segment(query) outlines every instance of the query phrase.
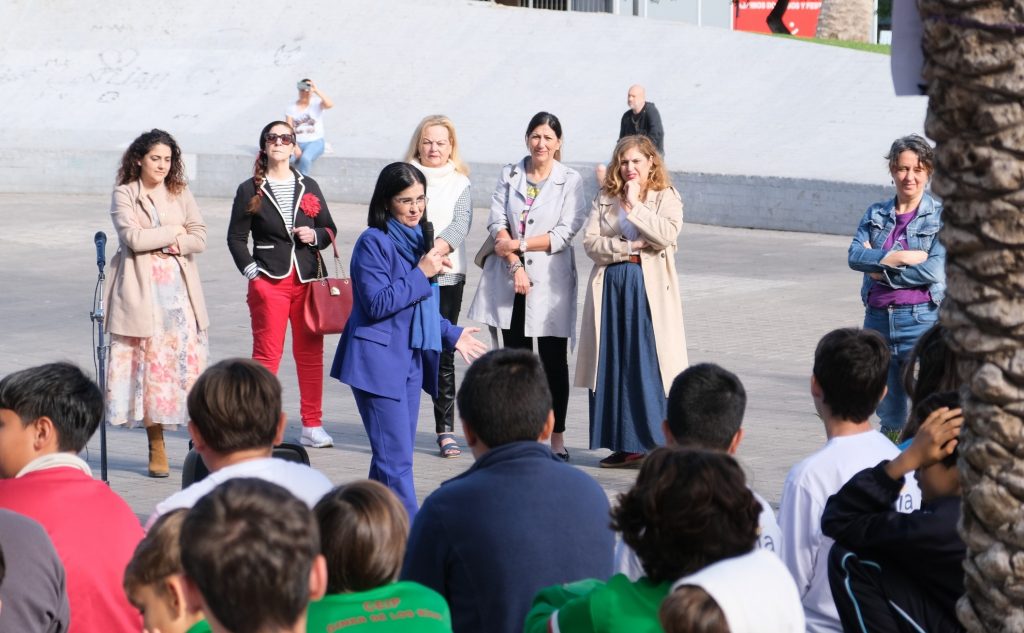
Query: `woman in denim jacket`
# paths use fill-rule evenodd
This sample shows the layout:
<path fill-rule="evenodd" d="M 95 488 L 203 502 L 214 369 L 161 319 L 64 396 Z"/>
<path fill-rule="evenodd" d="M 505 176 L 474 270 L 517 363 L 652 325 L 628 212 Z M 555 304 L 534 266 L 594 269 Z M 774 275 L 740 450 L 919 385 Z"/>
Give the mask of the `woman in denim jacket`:
<path fill-rule="evenodd" d="M 901 380 L 906 359 L 919 337 L 938 321 L 939 307 L 945 293 L 945 250 L 937 236 L 941 225 L 941 203 L 924 191 L 933 170 L 933 150 L 921 136 L 911 135 L 895 140 L 888 155 L 890 173 L 896 186 L 896 198 L 870 206 L 861 220 L 848 252 L 850 268 L 865 273 L 860 295 L 866 309 L 864 328 L 878 331 L 885 338 L 892 354 L 887 383 L 888 391 L 877 410 L 883 433 L 895 438 L 907 419 L 907 397 Z"/>

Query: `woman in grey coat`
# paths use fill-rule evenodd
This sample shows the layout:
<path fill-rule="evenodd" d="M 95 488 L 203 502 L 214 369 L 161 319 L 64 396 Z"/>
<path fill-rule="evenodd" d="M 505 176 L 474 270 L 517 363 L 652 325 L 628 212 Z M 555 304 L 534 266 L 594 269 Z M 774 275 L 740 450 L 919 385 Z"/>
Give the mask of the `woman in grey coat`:
<path fill-rule="evenodd" d="M 526 144 L 531 154 L 518 162 L 504 166 L 493 195 L 488 229 L 494 240 L 494 254 L 487 257 L 479 285 L 467 318 L 502 329 L 503 347 L 533 350 L 535 337 L 552 395 L 555 425 L 551 440 L 552 451 L 564 461 L 570 459 L 563 440 L 569 393 L 568 364 L 568 343 L 575 340 L 577 293 L 577 274 L 572 240 L 587 218 L 588 211 L 580 174 L 559 162 L 563 132 L 559 120 L 552 113 L 540 112 L 531 119 L 526 132 Z"/>

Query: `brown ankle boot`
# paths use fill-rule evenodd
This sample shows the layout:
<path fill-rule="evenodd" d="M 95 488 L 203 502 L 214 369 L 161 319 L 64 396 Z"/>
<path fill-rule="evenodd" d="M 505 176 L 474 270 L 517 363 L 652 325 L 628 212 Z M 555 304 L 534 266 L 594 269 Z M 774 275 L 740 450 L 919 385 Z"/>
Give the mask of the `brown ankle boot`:
<path fill-rule="evenodd" d="M 159 423 L 146 428 L 149 446 L 149 454 L 148 473 L 150 477 L 157 478 L 164 478 L 169 476 L 169 467 L 163 435 L 163 427 Z"/>

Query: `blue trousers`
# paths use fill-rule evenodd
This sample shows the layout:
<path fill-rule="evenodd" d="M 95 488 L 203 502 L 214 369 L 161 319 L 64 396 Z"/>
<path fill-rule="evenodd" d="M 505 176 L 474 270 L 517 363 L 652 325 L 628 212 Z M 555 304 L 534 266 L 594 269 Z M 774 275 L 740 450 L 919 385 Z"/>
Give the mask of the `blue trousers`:
<path fill-rule="evenodd" d="M 319 158 L 323 153 L 325 149 L 325 142 L 322 138 L 306 143 L 298 143 L 302 153 L 296 164 L 296 168 L 303 176 L 309 176 L 313 162 Z"/>
<path fill-rule="evenodd" d="M 407 375 L 405 396 L 398 400 L 380 396 L 352 387 L 353 395 L 371 446 L 372 456 L 368 478 L 382 483 L 394 492 L 407 510 L 411 522 L 418 510 L 413 477 L 413 457 L 422 384 L 422 362 L 420 353 L 411 353 L 410 367 Z"/>
<path fill-rule="evenodd" d="M 939 307 L 930 302 L 911 306 L 893 306 L 883 309 L 867 308 L 863 328 L 878 331 L 884 338 L 891 354 L 887 383 L 888 390 L 877 410 L 882 430 L 894 432 L 902 429 L 908 418 L 908 396 L 903 386 L 902 377 L 907 358 L 921 335 L 938 322 Z"/>

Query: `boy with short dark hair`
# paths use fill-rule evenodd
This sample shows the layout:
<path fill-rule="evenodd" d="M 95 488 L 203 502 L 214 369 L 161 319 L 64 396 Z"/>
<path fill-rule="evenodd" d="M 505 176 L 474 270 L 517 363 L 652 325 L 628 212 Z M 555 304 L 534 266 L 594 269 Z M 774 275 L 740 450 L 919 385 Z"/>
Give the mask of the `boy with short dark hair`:
<path fill-rule="evenodd" d="M 251 478 L 234 478 L 222 484 L 196 502 L 185 518 L 180 535 L 182 565 L 186 578 L 185 585 L 189 604 L 200 604 L 212 631 L 216 633 L 300 633 L 306 630 L 306 609 L 310 601 L 323 597 L 327 584 L 326 564 L 320 553 L 319 528 L 308 506 L 282 487 L 264 480 Z"/>
<path fill-rule="evenodd" d="M 31 517 L 45 528 L 65 568 L 73 630 L 80 633 L 141 630 L 141 619 L 120 590 L 121 574 L 144 532 L 130 507 L 104 483 L 93 479 L 89 465 L 77 456 L 104 418 L 104 404 L 101 390 L 76 366 L 66 363 L 52 363 L 9 374 L 0 381 L 0 507 Z"/>
<path fill-rule="evenodd" d="M 539 358 L 526 350 L 502 349 L 487 353 L 469 366 L 456 397 L 466 439 L 477 461 L 467 472 L 446 482 L 426 499 L 413 524 L 401 578 L 421 583 L 444 595 L 451 609 L 454 632 L 520 633 L 533 597 L 542 587 L 587 578 L 607 579 L 612 570 L 613 534 L 609 527 L 609 503 L 604 491 L 590 476 L 560 461 L 543 442 L 551 435 L 554 422 L 551 397 Z"/>
<path fill-rule="evenodd" d="M 890 461 L 884 461 L 855 475 L 827 503 L 821 520 L 824 534 L 836 540 L 831 550 L 828 571 L 832 592 L 842 622 L 846 630 L 888 630 L 963 631 L 956 615 L 956 602 L 964 592 L 964 560 L 967 549 L 956 528 L 961 515 L 961 488 L 957 470 L 958 441 L 963 419 L 956 392 L 932 395 L 919 404 L 914 415 L 924 419 L 906 450 Z M 921 509 L 908 513 L 894 512 L 893 505 L 908 474 L 915 473 L 922 495 Z"/>
<path fill-rule="evenodd" d="M 871 426 L 869 419 L 885 392 L 890 355 L 885 342 L 876 331 L 846 328 L 831 331 L 821 339 L 815 352 L 811 391 L 816 410 L 824 425 L 827 439 L 826 445 L 793 467 L 784 484 L 778 522 L 782 531 L 782 558 L 796 581 L 803 605 L 808 633 L 842 632 L 839 618 L 828 581 L 828 553 L 833 541 L 821 531 L 821 516 L 826 500 L 860 470 L 900 454 L 894 444 Z M 897 495 L 897 508 L 908 511 L 921 505 L 917 485 L 910 480 Z"/>
<path fill-rule="evenodd" d="M 172 495 L 158 504 L 147 523 L 148 527 L 162 514 L 172 509 L 190 507 L 201 497 L 225 481 L 239 477 L 254 477 L 277 483 L 304 501 L 310 508 L 332 488 L 330 481 L 321 473 L 306 465 L 272 457 L 273 446 L 282 442 L 287 420 L 281 406 L 281 388 L 278 379 L 262 365 L 249 359 L 226 359 L 211 366 L 201 374 L 188 395 L 187 404 L 190 418 L 188 428 L 195 448 L 210 471 L 207 477 Z"/>
<path fill-rule="evenodd" d="M 742 425 L 747 399 L 743 384 L 736 375 L 714 363 L 702 363 L 688 367 L 673 380 L 667 402 L 667 417 L 661 424 L 667 445 L 698 448 L 726 453 L 734 457 L 743 437 Z M 757 547 L 778 553 L 780 545 L 781 533 L 773 511 L 768 502 L 751 488 L 752 493 L 761 506 Z M 615 570 L 635 581 L 644 575 L 644 570 L 634 552 L 619 539 L 615 552 Z"/>

